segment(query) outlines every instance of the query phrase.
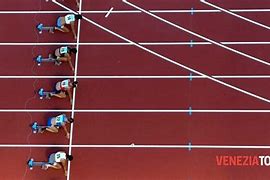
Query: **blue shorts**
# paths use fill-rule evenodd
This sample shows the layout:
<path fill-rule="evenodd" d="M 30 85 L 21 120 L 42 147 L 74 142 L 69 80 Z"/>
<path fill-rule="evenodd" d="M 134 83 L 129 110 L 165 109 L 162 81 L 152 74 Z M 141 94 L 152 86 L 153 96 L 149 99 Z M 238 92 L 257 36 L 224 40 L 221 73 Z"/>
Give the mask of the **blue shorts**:
<path fill-rule="evenodd" d="M 54 118 L 48 118 L 47 122 L 47 126 L 50 127 L 52 126 L 52 119 Z"/>
<path fill-rule="evenodd" d="M 54 90 L 55 95 L 56 94 L 58 94 L 62 92 L 61 90 L 57 90 L 56 88 L 56 84 Z"/>
<path fill-rule="evenodd" d="M 53 126 L 52 125 L 52 119 L 54 118 L 50 117 L 52 118 L 48 118 L 47 125 L 49 127 Z M 54 127 L 60 128 L 62 125 L 61 124 L 58 124 L 54 125 Z"/>
<path fill-rule="evenodd" d="M 61 18 L 60 16 L 57 20 L 56 27 L 61 28 L 62 28 L 63 24 L 62 26 L 61 19 Z"/>
<path fill-rule="evenodd" d="M 48 163 L 52 165 L 54 165 L 55 161 L 55 156 L 54 158 L 55 154 L 54 152 L 53 154 L 49 155 L 48 159 Z"/>

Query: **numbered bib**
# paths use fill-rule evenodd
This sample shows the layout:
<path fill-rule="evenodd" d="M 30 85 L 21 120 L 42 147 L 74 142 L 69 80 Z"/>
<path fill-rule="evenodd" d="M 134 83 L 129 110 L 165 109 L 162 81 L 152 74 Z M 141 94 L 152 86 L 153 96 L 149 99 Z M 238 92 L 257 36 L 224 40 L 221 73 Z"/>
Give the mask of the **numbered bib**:
<path fill-rule="evenodd" d="M 65 116 L 64 115 L 61 115 L 57 116 L 55 121 L 57 125 L 61 125 L 65 120 Z"/>
<path fill-rule="evenodd" d="M 67 80 L 65 80 L 61 82 L 61 87 L 62 89 L 66 89 L 69 88 L 69 82 L 71 81 Z"/>
<path fill-rule="evenodd" d="M 63 152 L 59 152 L 55 154 L 55 161 L 57 162 L 61 162 L 62 159 L 66 159 L 66 154 Z"/>
<path fill-rule="evenodd" d="M 68 47 L 61 47 L 60 50 L 60 54 L 64 54 L 68 53 Z"/>
<path fill-rule="evenodd" d="M 65 20 L 66 24 L 70 24 L 70 23 L 75 21 L 75 15 L 71 14 L 65 16 Z"/>

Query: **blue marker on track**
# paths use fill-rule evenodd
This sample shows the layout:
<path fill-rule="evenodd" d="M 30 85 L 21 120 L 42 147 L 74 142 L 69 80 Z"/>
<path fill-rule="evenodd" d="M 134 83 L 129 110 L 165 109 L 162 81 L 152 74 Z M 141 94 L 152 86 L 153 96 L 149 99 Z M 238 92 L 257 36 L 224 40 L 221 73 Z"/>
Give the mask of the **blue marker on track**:
<path fill-rule="evenodd" d="M 191 72 L 189 75 L 189 80 L 192 81 L 193 79 L 193 74 Z"/>
<path fill-rule="evenodd" d="M 194 44 L 193 45 L 193 40 L 190 40 L 190 47 L 192 48 Z"/>
<path fill-rule="evenodd" d="M 191 151 L 192 149 L 192 143 L 190 141 L 188 144 L 188 150 Z"/>
<path fill-rule="evenodd" d="M 191 15 L 194 15 L 194 8 L 192 6 L 191 11 Z"/>
<path fill-rule="evenodd" d="M 189 107 L 189 114 L 191 117 L 192 113 L 192 107 Z"/>

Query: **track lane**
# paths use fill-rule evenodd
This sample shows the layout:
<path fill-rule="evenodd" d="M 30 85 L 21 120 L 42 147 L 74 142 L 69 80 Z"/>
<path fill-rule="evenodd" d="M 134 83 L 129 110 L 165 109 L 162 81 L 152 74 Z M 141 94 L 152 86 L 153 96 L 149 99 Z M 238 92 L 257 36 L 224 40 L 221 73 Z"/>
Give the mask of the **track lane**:
<path fill-rule="evenodd" d="M 78 161 L 74 162 L 71 174 L 71 178 L 77 178 L 84 179 L 88 177 L 99 180 L 100 179 L 132 179 L 130 180 L 152 179 L 208 179 L 213 180 L 218 179 L 223 180 L 232 178 L 241 179 L 254 179 L 259 178 L 263 180 L 266 180 L 269 175 L 269 171 L 267 167 L 218 167 L 215 160 L 216 155 L 249 155 L 268 154 L 267 150 L 193 150 L 190 152 L 185 149 L 171 149 L 166 150 L 162 149 L 88 149 L 74 149 L 74 154 L 78 159 Z M 92 162 L 85 166 L 81 166 L 79 165 L 84 162 Z M 86 152 L 89 156 L 83 156 Z"/>
<path fill-rule="evenodd" d="M 0 108 L 3 109 L 38 109 L 70 109 L 71 107 L 68 99 L 58 99 L 54 98 L 49 100 L 47 99 L 40 100 L 38 95 L 36 95 L 38 90 L 43 87 L 45 90 L 49 90 L 53 89 L 54 85 L 59 79 L 44 79 L 40 80 L 30 79 L 11 79 L 13 80 L 5 79 L 1 79 L 0 82 L 6 85 L 5 86 L 5 87 L 1 89 L 1 93 L 4 95 L 0 98 Z M 35 87 L 32 87 L 34 83 Z M 25 102 L 29 101 L 27 104 Z"/>
<path fill-rule="evenodd" d="M 66 149 L 62 148 L 46 148 L 48 149 L 40 148 L 31 148 L 33 149 L 27 148 L 1 148 L 0 151 L 2 160 L 6 163 L 5 164 L 4 168 L 1 172 L 0 177 L 2 179 L 21 179 L 34 180 L 38 179 L 43 180 L 53 179 L 62 180 L 66 179 L 63 172 L 59 171 L 51 170 L 45 171 L 38 168 L 31 171 L 29 169 L 27 165 L 28 157 L 33 157 L 37 160 L 47 160 L 50 153 L 56 152 L 60 150 L 65 150 L 66 152 Z"/>
<path fill-rule="evenodd" d="M 2 120 L 8 122 L 9 126 L 1 126 L 0 129 L 0 136 L 5 137 L 9 137 L 0 139 L 0 144 L 68 144 L 68 141 L 65 136 L 64 130 L 62 128 L 57 134 L 46 132 L 45 132 L 41 134 L 33 134 L 31 128 L 31 124 L 36 121 L 37 123 L 41 125 L 46 125 L 47 123 L 47 119 L 50 117 L 56 116 L 62 113 L 61 112 L 57 113 L 1 113 Z"/>
<path fill-rule="evenodd" d="M 74 134 L 74 144 L 119 144 L 126 145 L 132 143 L 142 145 L 186 145 L 190 142 L 195 145 L 266 145 L 270 144 L 270 140 L 266 138 L 269 134 L 268 127 L 270 126 L 267 113 L 248 113 L 248 117 L 246 113 L 195 113 L 191 116 L 183 113 L 78 113 L 76 120 Z"/>
<path fill-rule="evenodd" d="M 80 46 L 80 51 L 78 68 L 78 75 L 188 75 L 189 72 L 181 68 L 179 68 L 169 63 L 164 61 L 160 61 L 160 59 L 152 55 L 142 51 L 134 46 Z"/>
<path fill-rule="evenodd" d="M 132 80 L 126 79 L 109 79 L 85 80 L 86 79 L 80 81 L 80 87 L 84 87 L 78 89 L 76 104 L 76 109 L 187 109 L 191 106 L 195 109 L 269 109 L 269 104 L 248 96 L 236 91 L 207 80 L 196 80 L 190 81 L 187 79 L 133 79 Z M 85 96 L 86 92 L 89 96 Z"/>

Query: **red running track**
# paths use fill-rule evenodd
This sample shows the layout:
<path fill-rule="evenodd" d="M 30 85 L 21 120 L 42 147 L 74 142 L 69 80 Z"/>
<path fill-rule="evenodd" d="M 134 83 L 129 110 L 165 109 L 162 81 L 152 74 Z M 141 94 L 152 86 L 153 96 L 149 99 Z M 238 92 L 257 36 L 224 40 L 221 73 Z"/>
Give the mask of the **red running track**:
<path fill-rule="evenodd" d="M 75 112 L 73 145 L 98 145 L 103 144 L 112 145 L 117 144 L 128 145 L 132 143 L 144 145 L 202 145 L 269 145 L 269 113 L 195 113 L 191 116 L 187 113 L 82 113 Z M 74 160 L 71 164 L 70 179 L 141 179 L 242 179 L 270 179 L 268 167 L 255 166 L 243 167 L 226 167 L 217 165 L 216 156 L 223 155 L 249 156 L 268 155 L 269 150 L 249 149 L 189 149 L 99 148 L 85 148 L 73 147 Z M 205 110 L 212 109 L 222 110 L 251 109 L 269 110 L 269 104 L 205 79 L 152 79 L 123 79 L 89 78 L 83 79 L 79 79 L 79 86 L 77 90 L 75 110 L 99 110 L 103 109 L 122 110 L 142 109 L 149 110 L 161 109 L 166 110 L 185 110 L 189 108 Z M 78 76 L 85 76 L 144 76 L 149 75 L 158 76 L 175 75 L 189 76 L 190 72 L 130 45 L 81 45 L 79 51 Z M 196 45 L 192 48 L 187 45 L 164 46 L 147 46 L 147 47 L 178 62 L 209 75 L 270 75 L 269 67 L 213 45 Z M 186 13 L 159 15 L 173 22 L 216 41 L 269 41 L 269 32 L 259 27 L 223 13 L 197 13 L 193 15 Z M 111 14 L 108 18 L 104 18 L 104 14 L 85 14 L 85 16 L 136 42 L 175 42 L 204 41 L 199 39 L 141 13 L 133 14 Z M 72 108 L 67 100 L 39 100 L 35 93 L 41 87 L 49 89 L 60 79 L 20 78 L 2 78 L 0 80 L 3 85 L 0 106 L 1 110 L 17 109 L 26 110 L 32 109 L 43 110 L 53 109 L 60 112 Z M 46 55 L 59 46 L 45 45 L 16 45 L 2 46 L 2 58 L 0 69 L 0 76 L 73 76 L 67 65 L 58 67 L 48 64 L 38 67 L 32 59 L 39 54 Z M 0 127 L 0 146 L 4 144 L 31 145 L 69 145 L 62 131 L 58 134 L 32 134 L 29 126 L 34 120 L 44 124 L 48 117 L 58 114 L 57 112 L 1 112 L 1 117 L 9 125 Z M 40 22 L 52 25 L 60 14 L 1 14 L 2 21 L 0 43 L 28 43 L 47 42 L 74 43 L 71 34 L 36 34 L 35 25 Z M 31 171 L 27 170 L 26 161 L 31 157 L 45 161 L 49 153 L 60 150 L 68 150 L 68 148 L 1 148 L 0 152 L 3 162 L 0 179 L 66 179 L 61 172 L 52 170 L 44 171 L 37 169 Z M 139 1 L 131 1 L 147 9 L 212 9 L 196 0 L 180 1 Z M 259 79 L 223 79 L 222 80 L 233 85 L 269 99 L 269 78 Z M 52 10 L 64 10 L 50 2 L 40 1 L 18 1 L 11 0 L 0 2 L 0 11 L 9 10 Z M 80 42 L 119 42 L 124 41 L 82 20 Z M 108 10 L 112 7 L 116 10 L 134 10 L 119 0 L 101 1 L 93 2 L 83 2 L 83 10 Z M 213 2 L 224 8 L 270 8 L 269 1 L 237 1 L 227 0 Z M 231 47 L 269 62 L 269 45 L 229 45 Z M 269 13 L 242 13 L 240 14 L 269 25 Z M 76 9 L 74 2 L 65 2 L 66 6 Z M 14 32 L 19 25 L 20 31 Z"/>

